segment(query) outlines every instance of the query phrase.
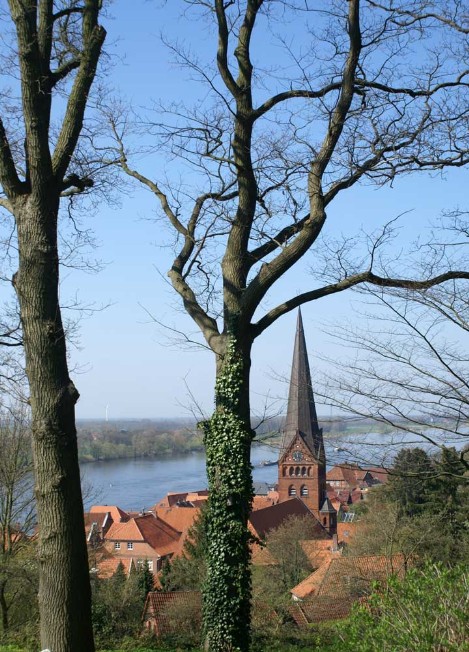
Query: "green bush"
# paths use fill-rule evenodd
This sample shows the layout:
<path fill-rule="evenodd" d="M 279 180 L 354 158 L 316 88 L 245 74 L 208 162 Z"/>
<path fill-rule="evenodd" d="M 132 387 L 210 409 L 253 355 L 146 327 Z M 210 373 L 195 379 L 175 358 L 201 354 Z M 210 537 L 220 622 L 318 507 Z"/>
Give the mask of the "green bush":
<path fill-rule="evenodd" d="M 466 635 L 469 630 L 469 571 L 464 565 L 446 569 L 442 564 L 428 564 L 422 568 L 409 571 L 404 579 L 391 578 L 386 586 L 373 594 L 368 605 L 355 608 L 347 628 L 341 626 L 337 632 L 345 650 L 367 652 L 469 652 L 469 643 Z"/>

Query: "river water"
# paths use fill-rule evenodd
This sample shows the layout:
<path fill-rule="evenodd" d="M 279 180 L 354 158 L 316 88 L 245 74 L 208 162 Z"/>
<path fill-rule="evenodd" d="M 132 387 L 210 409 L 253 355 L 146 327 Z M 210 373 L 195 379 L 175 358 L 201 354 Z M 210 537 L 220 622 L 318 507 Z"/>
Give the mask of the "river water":
<path fill-rule="evenodd" d="M 149 508 L 169 492 L 197 491 L 207 488 L 205 456 L 202 452 L 161 458 L 126 459 L 87 463 L 81 466 L 85 508 L 93 504 L 117 505 L 126 510 L 138 510 Z M 277 477 L 277 466 L 256 466 L 263 460 L 273 460 L 278 458 L 278 451 L 266 446 L 253 446 L 251 460 L 254 466 L 254 481 L 274 483 Z"/>
<path fill-rule="evenodd" d="M 84 500 L 86 508 L 94 504 L 117 505 L 126 510 L 139 510 L 149 508 L 169 492 L 197 491 L 207 487 L 205 464 L 205 456 L 202 452 L 161 458 L 152 458 L 113 460 L 82 464 L 81 468 L 84 488 Z M 358 434 L 325 440 L 328 468 L 340 462 L 352 461 L 365 465 L 390 465 L 397 451 L 404 446 L 426 446 L 418 437 L 411 435 L 387 435 L 370 433 L 365 435 Z M 254 466 L 253 478 L 255 482 L 275 483 L 277 478 L 277 466 L 258 466 L 262 460 L 274 460 L 278 458 L 278 449 L 268 446 L 256 445 L 252 447 L 251 460 Z"/>

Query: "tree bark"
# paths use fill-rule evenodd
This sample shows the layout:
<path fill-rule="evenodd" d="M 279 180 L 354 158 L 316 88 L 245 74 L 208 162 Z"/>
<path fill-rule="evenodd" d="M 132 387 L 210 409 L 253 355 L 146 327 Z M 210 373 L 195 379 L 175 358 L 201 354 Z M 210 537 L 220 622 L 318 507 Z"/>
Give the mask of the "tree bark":
<path fill-rule="evenodd" d="M 15 276 L 14 283 L 20 306 L 26 362 L 26 368 L 30 389 L 35 487 L 39 523 L 38 552 L 40 571 L 39 604 L 41 625 L 40 630 L 42 648 L 57 652 L 94 652 L 94 647 L 91 623 L 91 597 L 79 472 L 74 407 L 79 395 L 68 375 L 65 339 L 59 304 L 59 272 L 57 242 L 57 220 L 60 194 L 53 189 L 42 196 L 30 195 L 22 201 L 15 213 L 18 228 L 19 270 Z"/>
<path fill-rule="evenodd" d="M 8 606 L 6 601 L 5 592 L 6 583 L 2 581 L 0 584 L 0 605 L 2 625 L 2 630 L 5 634 L 9 628 Z"/>
<path fill-rule="evenodd" d="M 251 507 L 253 494 L 250 448 L 253 436 L 250 421 L 249 396 L 249 379 L 251 342 L 243 342 L 232 332 L 224 338 L 224 353 L 217 356 L 216 403 L 214 415 L 204 425 L 210 498 L 207 519 L 207 537 L 208 545 L 207 558 L 208 570 L 204 593 L 204 619 L 208 648 L 212 652 L 248 651 L 250 640 L 251 582 L 248 519 Z"/>

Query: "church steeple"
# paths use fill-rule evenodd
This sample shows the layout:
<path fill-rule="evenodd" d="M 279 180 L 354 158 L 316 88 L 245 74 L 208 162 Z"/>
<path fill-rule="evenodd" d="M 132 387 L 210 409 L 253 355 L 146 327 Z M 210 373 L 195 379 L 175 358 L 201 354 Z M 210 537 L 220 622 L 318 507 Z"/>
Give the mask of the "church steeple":
<path fill-rule="evenodd" d="M 324 456 L 324 449 L 322 431 L 319 427 L 314 398 L 301 312 L 299 308 L 298 315 L 292 366 L 286 420 L 284 430 L 283 450 L 285 450 L 298 433 L 304 441 L 317 460 L 322 460 Z"/>
<path fill-rule="evenodd" d="M 322 430 L 319 426 L 313 393 L 301 312 L 299 311 L 298 316 L 294 350 L 283 444 L 278 467 L 278 485 L 279 501 L 283 502 L 294 497 L 300 498 L 309 508 L 329 533 L 332 533 L 331 524 L 334 519 L 327 514 L 322 514 L 321 510 L 327 497 L 326 490 L 326 464 Z"/>

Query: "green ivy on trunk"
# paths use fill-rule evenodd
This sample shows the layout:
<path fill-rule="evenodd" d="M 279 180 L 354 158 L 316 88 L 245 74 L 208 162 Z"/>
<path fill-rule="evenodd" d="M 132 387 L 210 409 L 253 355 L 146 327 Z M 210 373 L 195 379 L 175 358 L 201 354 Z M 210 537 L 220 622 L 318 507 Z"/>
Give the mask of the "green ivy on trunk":
<path fill-rule="evenodd" d="M 218 373 L 215 390 L 216 409 L 211 419 L 203 423 L 210 497 L 207 524 L 207 553 L 208 571 L 204 589 L 204 625 L 206 638 L 210 652 L 244 652 L 249 650 L 251 589 L 249 534 L 247 522 L 253 498 L 252 471 L 250 460 L 250 447 L 252 436 L 251 425 L 239 417 L 240 402 L 243 395 L 243 358 L 237 349 L 235 338 L 231 335 Z"/>

